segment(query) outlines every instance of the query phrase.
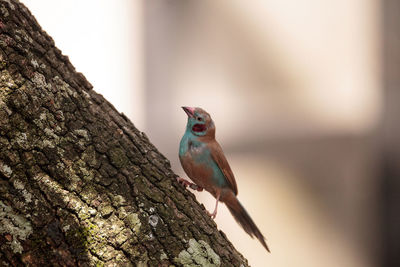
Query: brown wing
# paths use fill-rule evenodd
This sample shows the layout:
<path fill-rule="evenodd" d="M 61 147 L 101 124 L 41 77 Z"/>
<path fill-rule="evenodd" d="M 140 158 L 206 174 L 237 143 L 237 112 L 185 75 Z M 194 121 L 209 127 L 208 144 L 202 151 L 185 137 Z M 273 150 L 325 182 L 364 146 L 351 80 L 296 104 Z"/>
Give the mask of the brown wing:
<path fill-rule="evenodd" d="M 232 171 L 222 150 L 222 149 L 218 143 L 214 140 L 209 143 L 209 148 L 213 159 L 217 164 L 223 173 L 235 195 L 237 195 L 238 194 L 237 185 Z"/>

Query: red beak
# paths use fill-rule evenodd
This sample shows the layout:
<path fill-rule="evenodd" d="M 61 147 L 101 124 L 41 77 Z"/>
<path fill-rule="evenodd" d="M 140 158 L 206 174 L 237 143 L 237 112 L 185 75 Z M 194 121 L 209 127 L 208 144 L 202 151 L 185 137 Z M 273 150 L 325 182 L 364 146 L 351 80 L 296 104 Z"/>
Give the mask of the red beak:
<path fill-rule="evenodd" d="M 188 117 L 193 118 L 194 116 L 194 108 L 188 107 L 182 107 L 182 108 L 186 113 L 188 116 Z"/>
<path fill-rule="evenodd" d="M 194 117 L 194 112 L 195 108 L 189 107 L 182 107 L 182 108 L 186 113 L 188 116 L 189 117 Z"/>

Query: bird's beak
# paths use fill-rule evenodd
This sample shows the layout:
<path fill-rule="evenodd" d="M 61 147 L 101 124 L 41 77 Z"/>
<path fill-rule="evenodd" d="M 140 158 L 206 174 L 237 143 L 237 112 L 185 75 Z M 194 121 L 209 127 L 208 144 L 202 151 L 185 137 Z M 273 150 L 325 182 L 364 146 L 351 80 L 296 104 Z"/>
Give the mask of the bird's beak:
<path fill-rule="evenodd" d="M 191 107 L 182 107 L 182 108 L 186 113 L 188 116 L 189 117 L 194 117 L 194 111 L 195 109 Z"/>

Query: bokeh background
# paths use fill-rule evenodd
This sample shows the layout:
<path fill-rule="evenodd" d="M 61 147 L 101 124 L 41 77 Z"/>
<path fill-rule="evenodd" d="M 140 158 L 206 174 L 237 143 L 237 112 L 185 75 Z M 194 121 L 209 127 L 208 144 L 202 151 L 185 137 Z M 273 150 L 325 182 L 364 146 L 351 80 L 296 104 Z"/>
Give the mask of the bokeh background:
<path fill-rule="evenodd" d="M 400 0 L 261 0 L 255 1 L 233 0 L 226 1 L 138 0 L 22 0 L 72 63 L 118 110 L 126 114 L 170 160 L 175 172 L 186 178 L 177 156 L 179 142 L 185 128 L 186 116 L 180 106 L 200 106 L 210 112 L 217 126 L 217 136 L 235 174 L 239 189 L 239 198 L 267 238 L 272 253 L 268 255 L 258 241 L 250 238 L 235 222 L 225 207 L 221 204 L 216 222 L 252 266 L 347 266 L 351 267 L 400 266 L 400 210 L 397 205 L 400 200 L 400 158 L 399 125 L 400 105 L 398 89 L 400 82 Z M 215 200 L 207 193 L 196 193 L 198 199 L 211 211 Z"/>

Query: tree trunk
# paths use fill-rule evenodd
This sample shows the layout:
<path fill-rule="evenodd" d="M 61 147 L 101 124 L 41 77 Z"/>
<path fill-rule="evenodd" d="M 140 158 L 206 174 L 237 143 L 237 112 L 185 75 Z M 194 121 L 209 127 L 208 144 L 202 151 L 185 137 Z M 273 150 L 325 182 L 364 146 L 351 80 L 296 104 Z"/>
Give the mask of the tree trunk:
<path fill-rule="evenodd" d="M 100 95 L 95 92 L 82 74 L 77 73 L 67 58 L 54 46 L 54 42 L 40 27 L 25 6 L 15 0 L 0 0 L 0 74 L 0 266 L 77 266 L 171 266 L 248 266 L 247 262 L 233 247 L 191 194 L 177 183 L 168 160 L 160 154 L 143 133 L 138 131 L 131 122 Z"/>

